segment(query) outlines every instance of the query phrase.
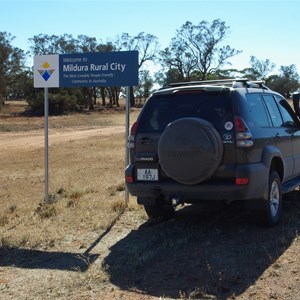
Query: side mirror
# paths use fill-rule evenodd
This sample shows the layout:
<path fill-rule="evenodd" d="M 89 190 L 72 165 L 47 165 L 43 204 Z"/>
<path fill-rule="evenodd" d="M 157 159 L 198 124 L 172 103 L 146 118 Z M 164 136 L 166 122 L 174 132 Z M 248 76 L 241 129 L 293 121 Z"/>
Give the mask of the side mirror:
<path fill-rule="evenodd" d="M 293 93 L 293 103 L 294 109 L 298 117 L 300 117 L 300 109 L 299 105 L 300 97 L 300 92 L 297 92 Z"/>

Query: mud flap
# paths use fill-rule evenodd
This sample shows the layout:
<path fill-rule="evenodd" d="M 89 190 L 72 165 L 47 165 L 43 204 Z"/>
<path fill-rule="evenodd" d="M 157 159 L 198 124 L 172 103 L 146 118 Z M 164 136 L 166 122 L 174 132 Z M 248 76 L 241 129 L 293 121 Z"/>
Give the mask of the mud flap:
<path fill-rule="evenodd" d="M 263 210 L 267 208 L 268 202 L 268 186 L 267 184 L 264 188 L 264 190 L 263 195 L 261 199 L 251 200 L 248 201 L 248 200 L 244 202 L 244 207 L 249 209 L 258 210 Z"/>

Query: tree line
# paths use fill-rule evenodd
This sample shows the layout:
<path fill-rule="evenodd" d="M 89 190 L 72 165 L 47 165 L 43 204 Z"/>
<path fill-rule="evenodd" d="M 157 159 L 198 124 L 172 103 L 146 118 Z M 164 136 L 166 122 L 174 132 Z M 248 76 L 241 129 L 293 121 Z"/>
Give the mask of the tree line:
<path fill-rule="evenodd" d="M 98 42 L 97 38 L 84 35 L 74 36 L 70 34 L 56 35 L 38 34 L 29 39 L 30 48 L 28 52 L 11 45 L 15 37 L 10 33 L 0 31 L 0 109 L 6 99 L 23 99 L 27 100 L 32 111 L 43 113 L 43 92 L 39 89 L 33 89 L 33 71 L 27 64 L 28 59 L 36 55 L 85 53 L 92 52 L 126 51 L 137 50 L 139 54 L 138 68 L 139 72 L 139 85 L 131 89 L 131 107 L 139 104 L 151 94 L 155 85 L 162 87 L 174 82 L 234 78 L 244 77 L 253 80 L 264 80 L 269 87 L 287 97 L 293 92 L 299 89 L 299 76 L 295 65 L 285 66 L 280 66 L 278 72 L 274 75 L 276 65 L 268 59 L 261 60 L 252 55 L 249 59 L 250 67 L 242 70 L 228 68 L 231 58 L 243 52 L 226 44 L 229 28 L 223 20 L 217 19 L 210 22 L 204 21 L 194 24 L 188 21 L 180 27 L 166 49 L 160 49 L 158 38 L 152 34 L 141 32 L 134 36 L 127 33 L 122 33 L 113 40 L 105 42 Z M 79 110 L 83 108 L 93 109 L 97 99 L 101 99 L 102 106 L 119 106 L 119 96 L 123 92 L 121 87 L 97 87 L 89 88 L 69 88 L 49 89 L 49 113 L 61 113 Z M 149 63 L 159 66 L 159 70 L 154 75 L 149 72 Z"/>

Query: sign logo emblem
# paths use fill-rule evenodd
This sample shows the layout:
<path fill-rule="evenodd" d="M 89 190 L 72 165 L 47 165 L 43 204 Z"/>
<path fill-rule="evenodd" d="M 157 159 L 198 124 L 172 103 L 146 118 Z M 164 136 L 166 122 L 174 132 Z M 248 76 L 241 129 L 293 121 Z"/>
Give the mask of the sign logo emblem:
<path fill-rule="evenodd" d="M 50 65 L 46 60 L 42 65 L 42 68 L 43 66 L 44 70 L 38 70 L 38 71 L 41 75 L 46 82 L 51 76 L 54 72 L 55 70 L 53 69 L 49 69 Z"/>

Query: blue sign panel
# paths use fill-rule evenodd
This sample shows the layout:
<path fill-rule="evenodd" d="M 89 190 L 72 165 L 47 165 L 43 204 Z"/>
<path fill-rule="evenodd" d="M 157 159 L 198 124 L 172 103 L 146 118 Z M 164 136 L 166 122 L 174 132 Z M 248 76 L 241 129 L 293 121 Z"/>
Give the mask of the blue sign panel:
<path fill-rule="evenodd" d="M 122 51 L 120 52 L 102 52 L 59 55 L 59 87 L 86 87 L 109 86 L 138 86 L 138 51 Z"/>

